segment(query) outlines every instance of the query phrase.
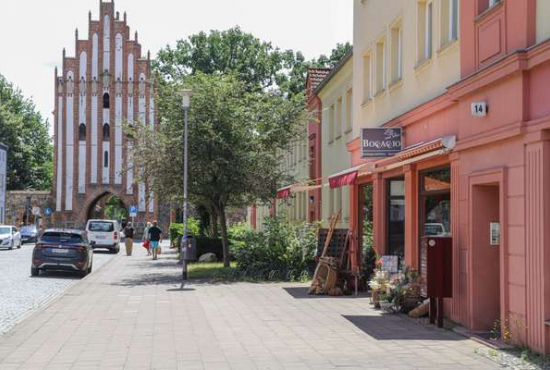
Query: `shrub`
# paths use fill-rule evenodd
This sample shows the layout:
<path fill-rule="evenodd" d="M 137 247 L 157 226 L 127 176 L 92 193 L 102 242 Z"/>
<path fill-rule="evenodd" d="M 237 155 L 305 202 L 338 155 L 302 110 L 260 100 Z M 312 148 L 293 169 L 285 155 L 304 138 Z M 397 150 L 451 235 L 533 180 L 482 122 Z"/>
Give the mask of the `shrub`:
<path fill-rule="evenodd" d="M 257 233 L 250 229 L 234 235 L 233 251 L 237 266 L 236 273 L 242 277 L 260 280 L 277 280 L 292 281 L 309 279 L 314 271 L 315 263 L 313 258 L 317 247 L 317 237 L 320 223 L 290 223 L 281 217 L 270 217 L 265 220 L 264 231 Z"/>
<path fill-rule="evenodd" d="M 183 235 L 183 223 L 171 223 L 169 230 L 170 241 L 172 245 L 176 245 L 179 246 Z M 200 225 L 199 221 L 195 218 L 188 218 L 188 234 L 192 235 L 196 237 L 199 235 Z"/>

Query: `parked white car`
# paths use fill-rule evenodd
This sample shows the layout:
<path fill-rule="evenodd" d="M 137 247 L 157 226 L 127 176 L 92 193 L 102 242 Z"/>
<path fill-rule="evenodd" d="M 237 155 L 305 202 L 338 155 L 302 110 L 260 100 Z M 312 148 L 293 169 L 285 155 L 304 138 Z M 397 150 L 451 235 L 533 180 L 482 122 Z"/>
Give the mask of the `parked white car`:
<path fill-rule="evenodd" d="M 0 226 L 0 248 L 6 248 L 10 249 L 17 248 L 21 248 L 22 242 L 21 235 L 17 228 L 13 226 L 9 226 Z"/>
<path fill-rule="evenodd" d="M 86 230 L 88 240 L 93 249 L 106 249 L 114 253 L 118 253 L 120 249 L 121 234 L 118 222 L 111 220 L 103 220 L 96 219 L 87 221 Z"/>
<path fill-rule="evenodd" d="M 425 236 L 429 236 L 444 237 L 449 236 L 449 232 L 446 231 L 445 226 L 441 223 L 426 223 L 424 226 L 425 229 L 424 234 Z"/>

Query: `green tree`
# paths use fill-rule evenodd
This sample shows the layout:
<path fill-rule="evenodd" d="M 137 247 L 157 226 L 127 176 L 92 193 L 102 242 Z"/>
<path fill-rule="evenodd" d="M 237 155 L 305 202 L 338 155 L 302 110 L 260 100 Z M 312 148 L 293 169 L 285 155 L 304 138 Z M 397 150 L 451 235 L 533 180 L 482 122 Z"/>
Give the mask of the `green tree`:
<path fill-rule="evenodd" d="M 7 190 L 20 190 L 25 189 L 48 190 L 52 187 L 53 167 L 53 151 L 51 142 L 48 132 L 48 122 L 43 119 L 31 100 L 25 98 L 20 91 L 0 75 L 0 141 L 9 147 L 7 175 Z"/>
<path fill-rule="evenodd" d="M 330 56 L 321 55 L 318 59 L 313 61 L 312 64 L 314 66 L 330 68 L 334 68 L 342 59 L 345 55 L 353 49 L 353 46 L 348 42 L 346 43 L 338 43 L 332 51 Z"/>
<path fill-rule="evenodd" d="M 306 119 L 302 94 L 291 98 L 279 91 L 250 91 L 247 84 L 234 75 L 213 75 L 197 74 L 186 79 L 185 86 L 195 90 L 189 114 L 189 191 L 193 203 L 205 205 L 215 210 L 219 217 L 220 227 L 224 250 L 224 265 L 229 266 L 229 245 L 226 216 L 228 207 L 243 207 L 255 201 L 267 201 L 272 199 L 282 179 L 286 177 L 279 165 L 281 152 L 296 135 L 296 125 Z M 142 125 L 134 126 L 132 134 L 139 143 L 140 150 L 134 153 L 134 164 L 143 170 L 134 172 L 147 179 L 155 191 L 162 195 L 181 195 L 182 173 L 182 150 L 183 110 L 177 93 L 182 85 L 170 83 L 161 90 L 160 107 L 162 114 L 162 126 L 155 132 Z"/>
<path fill-rule="evenodd" d="M 292 95 L 303 93 L 307 69 L 310 64 L 300 52 L 295 53 L 291 50 L 281 50 L 270 43 L 264 42 L 250 34 L 242 31 L 239 26 L 225 31 L 212 31 L 208 34 L 204 32 L 191 36 L 186 40 L 179 40 L 174 48 L 168 46 L 160 51 L 154 65 L 156 70 L 165 81 L 179 81 L 187 76 L 199 73 L 208 74 L 232 74 L 245 83 L 248 89 L 272 89 L 281 90 Z"/>

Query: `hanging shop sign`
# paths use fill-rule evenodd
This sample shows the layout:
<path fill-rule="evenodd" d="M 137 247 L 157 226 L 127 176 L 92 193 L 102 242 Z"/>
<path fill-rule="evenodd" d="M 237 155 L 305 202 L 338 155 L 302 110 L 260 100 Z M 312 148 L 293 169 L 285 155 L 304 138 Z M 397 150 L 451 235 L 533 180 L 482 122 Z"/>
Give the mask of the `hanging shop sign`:
<path fill-rule="evenodd" d="M 361 138 L 362 158 L 376 158 L 389 157 L 397 154 L 402 151 L 402 128 L 363 128 L 361 132 Z"/>

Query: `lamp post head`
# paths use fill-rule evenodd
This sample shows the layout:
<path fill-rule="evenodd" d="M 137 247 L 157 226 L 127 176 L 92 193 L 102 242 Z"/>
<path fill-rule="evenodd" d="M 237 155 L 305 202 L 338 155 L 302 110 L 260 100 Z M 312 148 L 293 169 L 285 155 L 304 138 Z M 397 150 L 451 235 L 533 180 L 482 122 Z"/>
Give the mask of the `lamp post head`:
<path fill-rule="evenodd" d="M 191 97 L 193 94 L 193 90 L 189 89 L 183 89 L 182 91 L 181 89 L 182 103 L 184 109 L 189 109 L 191 101 Z"/>

